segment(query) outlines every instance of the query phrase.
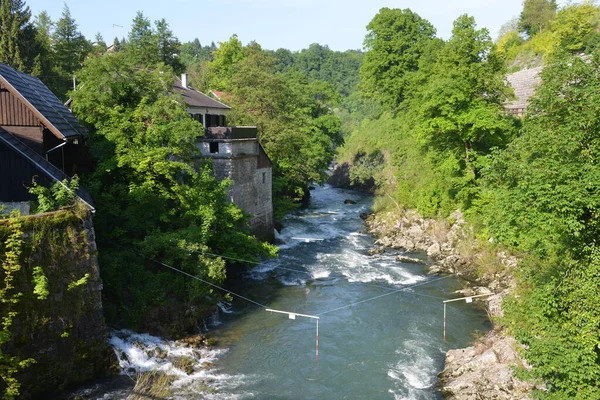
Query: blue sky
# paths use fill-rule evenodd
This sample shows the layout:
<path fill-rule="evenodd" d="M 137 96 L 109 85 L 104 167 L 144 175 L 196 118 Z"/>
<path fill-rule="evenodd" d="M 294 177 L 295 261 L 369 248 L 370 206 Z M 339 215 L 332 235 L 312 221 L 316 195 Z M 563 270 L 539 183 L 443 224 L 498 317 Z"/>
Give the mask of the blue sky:
<path fill-rule="evenodd" d="M 474 16 L 479 26 L 488 28 L 494 40 L 501 25 L 521 12 L 522 0 L 342 0 L 148 0 L 144 1 L 88 0 L 66 0 L 67 4 L 81 31 L 89 40 L 99 31 L 110 44 L 115 36 L 126 37 L 133 18 L 138 10 L 152 21 L 165 18 L 176 36 L 184 43 L 197 37 L 203 45 L 225 41 L 235 33 L 244 44 L 254 40 L 266 49 L 288 48 L 293 51 L 308 47 L 312 42 L 326 45 L 335 50 L 361 49 L 366 30 L 366 26 L 381 7 L 409 8 L 431 22 L 436 28 L 439 36 L 446 39 L 450 36 L 453 21 L 460 15 L 466 13 Z M 51 0 L 24 0 L 35 16 L 42 10 L 47 10 L 53 20 L 59 19 L 63 8 L 63 1 Z"/>

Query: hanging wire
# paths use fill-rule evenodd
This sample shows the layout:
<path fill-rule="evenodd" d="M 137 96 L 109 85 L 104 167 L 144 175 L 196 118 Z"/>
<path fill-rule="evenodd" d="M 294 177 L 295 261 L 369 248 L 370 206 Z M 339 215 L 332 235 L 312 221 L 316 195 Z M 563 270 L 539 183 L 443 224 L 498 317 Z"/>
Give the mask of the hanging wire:
<path fill-rule="evenodd" d="M 249 302 L 264 308 L 267 308 L 267 306 L 243 296 L 233 292 L 229 290 L 193 275 L 174 267 L 160 261 L 147 256 L 141 253 L 131 249 L 108 240 L 100 240 L 111 244 L 122 249 L 137 255 L 143 258 L 163 266 L 187 276 L 194 279 L 204 283 L 235 296 L 245 300 Z"/>
<path fill-rule="evenodd" d="M 358 301 L 323 312 L 315 315 L 320 316 L 336 311 L 351 307 L 405 291 L 417 287 L 436 282 L 453 277 L 468 273 L 477 268 L 495 264 L 496 263 L 490 263 L 480 266 L 475 266 L 459 273 L 448 275 L 438 278 L 405 286 L 399 289 L 388 288 L 377 285 L 367 283 L 359 282 L 358 283 L 380 288 L 393 291 Z M 108 240 L 100 240 L 114 245 L 148 260 L 163 266 L 204 283 L 254 304 L 264 308 L 269 308 L 267 306 L 207 281 L 155 259 L 148 257 L 141 253 Z M 186 249 L 187 251 L 217 257 L 258 265 L 263 265 L 263 263 L 227 256 L 223 256 L 213 253 Z M 306 271 L 285 268 L 277 266 L 271 270 L 278 268 L 285 269 L 296 272 L 305 273 L 313 276 Z M 413 292 L 408 294 L 443 299 L 442 297 L 432 296 Z"/>
<path fill-rule="evenodd" d="M 368 302 L 375 300 L 401 292 L 416 287 L 421 286 L 443 280 L 452 277 L 457 276 L 461 276 L 458 274 L 452 274 L 454 275 L 449 275 L 435 279 L 413 284 L 391 292 L 369 298 L 332 309 L 315 315 L 319 316 L 324 315 L 332 312 L 347 308 L 352 307 L 356 305 Z M 467 273 L 479 267 L 480 266 L 475 266 L 470 269 L 460 273 L 462 274 Z"/>

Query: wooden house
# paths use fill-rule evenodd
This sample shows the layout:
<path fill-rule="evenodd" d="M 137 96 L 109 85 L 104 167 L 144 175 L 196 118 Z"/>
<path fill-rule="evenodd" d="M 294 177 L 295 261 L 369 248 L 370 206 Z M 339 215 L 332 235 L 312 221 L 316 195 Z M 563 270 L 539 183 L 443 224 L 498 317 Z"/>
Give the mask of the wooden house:
<path fill-rule="evenodd" d="M 70 176 L 76 173 L 87 161 L 84 156 L 83 145 L 88 132 L 78 120 L 46 86 L 37 78 L 16 71 L 6 64 L 0 63 L 0 127 L 15 136 L 33 150 L 65 173 Z"/>
<path fill-rule="evenodd" d="M 35 176 L 38 183 L 47 186 L 54 182 L 61 182 L 77 173 L 87 162 L 84 149 L 84 141 L 89 133 L 51 91 L 37 78 L 16 71 L 6 64 L 0 63 L 0 203 L 12 206 L 28 202 L 32 197 L 28 190 Z M 81 189 L 75 194 L 93 210 L 93 203 L 88 193 Z"/>

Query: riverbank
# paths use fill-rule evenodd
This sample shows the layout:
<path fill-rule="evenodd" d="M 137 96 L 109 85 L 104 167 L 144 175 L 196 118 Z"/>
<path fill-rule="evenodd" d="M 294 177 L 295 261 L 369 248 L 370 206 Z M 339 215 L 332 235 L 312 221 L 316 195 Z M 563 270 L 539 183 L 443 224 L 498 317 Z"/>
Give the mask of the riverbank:
<path fill-rule="evenodd" d="M 398 210 L 376 213 L 366 217 L 365 222 L 368 232 L 377 238 L 372 254 L 382 252 L 385 248 L 400 249 L 408 252 L 424 250 L 433 261 L 428 274 L 455 274 L 463 283 L 463 289 L 455 293 L 461 296 L 488 294 L 490 296 L 475 300 L 485 308 L 493 325 L 493 329 L 469 347 L 446 352 L 444 368 L 440 375 L 440 390 L 448 399 L 465 400 L 484 398 L 495 399 L 521 399 L 529 397 L 534 387 L 531 383 L 518 380 L 513 373 L 513 367 L 527 367 L 526 362 L 519 356 L 517 343 L 502 327 L 497 320 L 502 317 L 502 301 L 515 285 L 513 274 L 518 262 L 517 258 L 499 250 L 477 244 L 473 230 L 465 221 L 461 212 L 456 210 L 446 221 L 423 218 L 414 210 Z"/>

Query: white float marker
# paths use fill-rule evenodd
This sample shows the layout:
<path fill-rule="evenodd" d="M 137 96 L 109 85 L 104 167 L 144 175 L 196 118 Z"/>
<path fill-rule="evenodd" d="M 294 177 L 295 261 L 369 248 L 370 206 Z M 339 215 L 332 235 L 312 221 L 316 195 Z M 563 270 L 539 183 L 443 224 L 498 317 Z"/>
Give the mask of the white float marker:
<path fill-rule="evenodd" d="M 467 304 L 468 303 L 472 303 L 474 298 L 482 297 L 487 296 L 491 296 L 495 294 L 496 293 L 491 293 L 487 294 L 484 294 L 472 296 L 462 297 L 460 298 L 447 300 L 443 301 L 444 309 L 443 331 L 444 341 L 446 341 L 446 304 L 450 302 L 460 301 L 461 300 L 465 300 Z"/>
<path fill-rule="evenodd" d="M 270 312 L 279 313 L 288 315 L 289 319 L 295 320 L 297 316 L 315 319 L 316 321 L 316 361 L 318 361 L 318 322 L 319 318 L 320 317 L 311 315 L 296 313 L 284 311 L 271 309 L 265 309 L 265 311 Z"/>

